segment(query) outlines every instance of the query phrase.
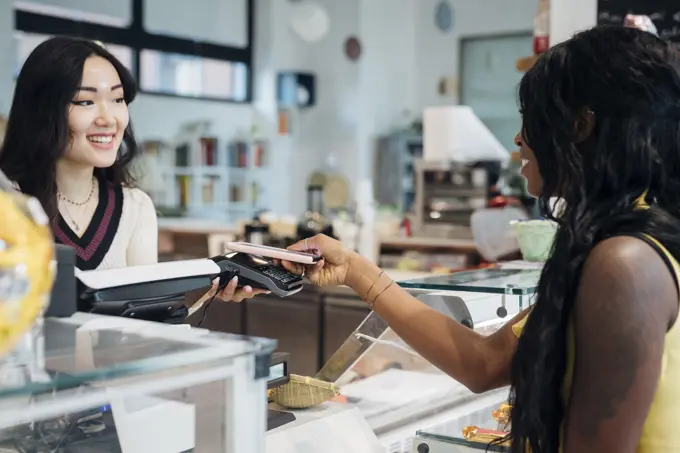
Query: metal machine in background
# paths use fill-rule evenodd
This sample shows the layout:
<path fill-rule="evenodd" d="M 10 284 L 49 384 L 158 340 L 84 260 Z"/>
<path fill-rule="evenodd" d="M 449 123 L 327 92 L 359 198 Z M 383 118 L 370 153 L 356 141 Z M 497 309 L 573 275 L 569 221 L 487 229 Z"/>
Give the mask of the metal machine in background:
<path fill-rule="evenodd" d="M 450 162 L 431 162 L 418 159 L 415 163 L 416 189 L 416 197 L 414 207 L 414 234 L 420 236 L 461 239 L 472 239 L 470 224 L 471 215 L 476 210 L 486 207 L 490 192 L 489 184 L 492 180 L 492 172 L 489 166 L 478 164 L 472 165 Z"/>

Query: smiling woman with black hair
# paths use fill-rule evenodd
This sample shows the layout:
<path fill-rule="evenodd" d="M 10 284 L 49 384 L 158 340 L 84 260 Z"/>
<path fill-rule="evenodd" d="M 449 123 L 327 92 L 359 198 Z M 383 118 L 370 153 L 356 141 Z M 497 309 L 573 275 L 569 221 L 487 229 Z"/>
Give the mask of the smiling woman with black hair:
<path fill-rule="evenodd" d="M 644 31 L 620 27 L 596 27 L 551 48 L 522 79 L 519 92 L 523 126 L 516 138 L 530 192 L 538 198 L 546 216 L 559 223 L 552 253 L 542 270 L 534 305 L 486 338 L 421 303 L 396 285 L 374 265 L 324 235 L 293 245 L 293 250 L 312 250 L 323 255 L 324 260 L 306 269 L 306 277 L 319 285 L 346 284 L 355 290 L 407 342 L 423 356 L 476 393 L 510 385 L 512 453 L 641 453 L 680 452 L 680 339 L 678 286 L 680 249 L 680 58 L 674 46 Z M 551 196 L 563 200 L 557 219 L 548 207 Z M 301 271 L 297 264 L 283 263 L 288 269 Z"/>
<path fill-rule="evenodd" d="M 129 166 L 139 152 L 129 122 L 128 105 L 136 96 L 135 82 L 127 69 L 101 45 L 86 40 L 58 37 L 43 42 L 29 55 L 18 76 L 4 142 L 0 151 L 0 167 L 22 192 L 34 196 L 40 201 L 51 220 L 56 241 L 76 248 L 78 267 L 83 270 L 111 268 L 153 263 L 157 260 L 157 224 L 155 210 L 150 198 L 141 191 L 132 187 Z"/>
<path fill-rule="evenodd" d="M 149 196 L 134 186 L 128 169 L 139 152 L 131 128 L 128 106 L 135 99 L 137 91 L 134 79 L 124 65 L 101 45 L 91 41 L 67 37 L 55 37 L 47 40 L 36 47 L 26 60 L 18 76 L 4 141 L 0 149 L 0 168 L 21 191 L 38 199 L 50 218 L 56 242 L 75 247 L 78 268 L 82 270 L 105 269 L 156 263 L 158 259 L 158 229 L 155 209 Z M 240 301 L 262 292 L 248 287 L 237 290 L 237 281 L 233 281 L 218 295 L 219 299 Z"/>

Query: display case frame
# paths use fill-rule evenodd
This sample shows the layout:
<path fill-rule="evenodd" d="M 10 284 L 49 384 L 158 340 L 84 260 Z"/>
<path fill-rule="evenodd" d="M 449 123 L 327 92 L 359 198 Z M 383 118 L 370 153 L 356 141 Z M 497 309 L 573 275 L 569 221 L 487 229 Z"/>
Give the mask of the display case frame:
<path fill-rule="evenodd" d="M 34 441 L 28 448 L 46 445 L 52 449 L 63 447 L 65 442 L 99 441 L 96 451 L 154 452 L 159 453 L 191 450 L 197 452 L 265 452 L 266 393 L 270 357 L 276 345 L 276 341 L 215 333 L 204 330 L 128 319 L 78 313 L 69 318 L 46 318 L 43 333 L 44 350 L 36 352 L 36 360 L 29 364 L 4 361 L 0 366 L 3 384 L 0 390 L 0 444 Z M 102 437 L 108 428 L 111 435 L 105 443 Z"/>

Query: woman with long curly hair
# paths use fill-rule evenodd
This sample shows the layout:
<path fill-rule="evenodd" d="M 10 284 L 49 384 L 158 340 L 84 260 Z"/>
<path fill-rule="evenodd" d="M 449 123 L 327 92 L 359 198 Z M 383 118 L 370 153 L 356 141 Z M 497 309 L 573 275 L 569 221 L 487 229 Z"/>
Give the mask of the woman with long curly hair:
<path fill-rule="evenodd" d="M 312 249 L 324 256 L 323 262 L 305 269 L 307 278 L 320 285 L 345 284 L 353 288 L 403 339 L 435 365 L 477 393 L 510 384 L 512 453 L 573 453 L 680 452 L 680 327 L 677 322 L 679 303 L 678 285 L 680 250 L 680 58 L 674 46 L 644 31 L 620 27 L 595 27 L 549 49 L 523 77 L 518 91 L 524 126 L 516 138 L 529 191 L 537 197 L 547 216 L 559 224 L 550 257 L 544 265 L 533 305 L 489 337 L 483 337 L 430 308 L 403 291 L 371 263 L 327 237 L 319 236 L 293 246 L 295 250 Z M 554 196 L 562 200 L 559 216 L 550 211 L 548 200 Z M 288 268 L 302 271 L 294 264 L 284 263 Z"/>

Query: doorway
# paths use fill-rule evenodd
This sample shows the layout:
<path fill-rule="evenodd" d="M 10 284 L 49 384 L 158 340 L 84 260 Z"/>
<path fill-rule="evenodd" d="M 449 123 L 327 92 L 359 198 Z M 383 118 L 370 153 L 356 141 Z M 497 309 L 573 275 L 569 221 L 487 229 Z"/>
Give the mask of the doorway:
<path fill-rule="evenodd" d="M 496 137 L 510 152 L 516 149 L 513 140 L 521 125 L 521 118 L 518 111 L 517 90 L 522 74 L 515 69 L 517 59 L 528 56 L 532 50 L 532 32 L 525 32 L 513 34 L 461 38 L 460 104 L 469 106 Z"/>

